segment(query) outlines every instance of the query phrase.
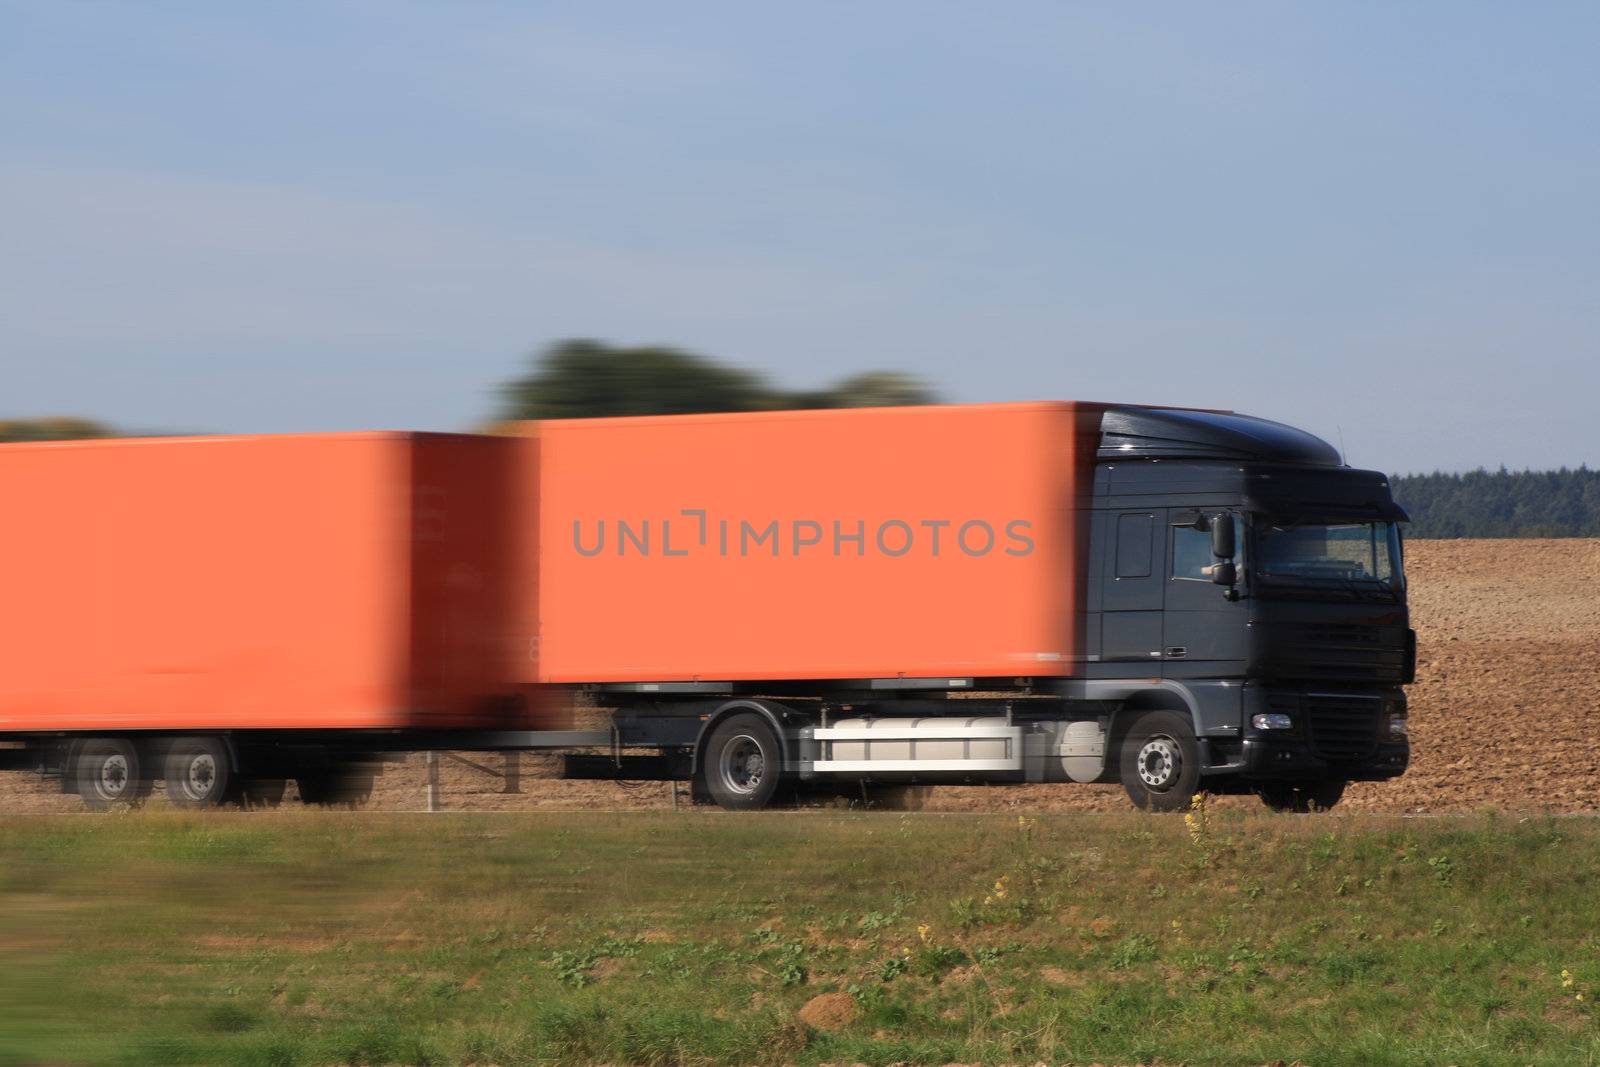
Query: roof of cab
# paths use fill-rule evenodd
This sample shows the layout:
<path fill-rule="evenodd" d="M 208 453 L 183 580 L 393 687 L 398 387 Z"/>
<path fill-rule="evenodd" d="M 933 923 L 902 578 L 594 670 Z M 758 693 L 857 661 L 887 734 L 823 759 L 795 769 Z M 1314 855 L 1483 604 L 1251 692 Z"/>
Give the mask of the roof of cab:
<path fill-rule="evenodd" d="M 1319 467 L 1339 467 L 1345 465 L 1337 449 L 1327 442 L 1303 430 L 1277 422 L 1229 412 L 1154 408 L 1110 408 L 1104 413 L 1101 424 L 1102 435 L 1098 453 L 1100 458 L 1203 458 L 1264 461 Z"/>

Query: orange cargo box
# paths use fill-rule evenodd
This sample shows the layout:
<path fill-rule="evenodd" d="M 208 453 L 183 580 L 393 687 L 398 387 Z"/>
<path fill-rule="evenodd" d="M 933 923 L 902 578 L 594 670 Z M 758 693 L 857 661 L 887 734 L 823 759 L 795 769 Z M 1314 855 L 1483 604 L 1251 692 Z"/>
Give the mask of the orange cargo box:
<path fill-rule="evenodd" d="M 528 426 L 540 473 L 537 503 L 539 539 L 538 664 L 528 681 L 591 682 L 1040 676 L 1072 674 L 1077 650 L 1085 531 L 1078 504 L 1089 488 L 1100 407 L 1065 403 L 1010 404 L 557 421 Z"/>
<path fill-rule="evenodd" d="M 512 471 L 521 450 L 506 440 L 444 435 L 348 434 L 127 440 L 0 446 L 0 495 L 7 512 L 0 530 L 0 731 L 230 728 L 371 728 L 499 724 L 511 656 L 513 597 L 531 589 L 531 578 L 517 579 L 510 493 L 532 476 Z"/>

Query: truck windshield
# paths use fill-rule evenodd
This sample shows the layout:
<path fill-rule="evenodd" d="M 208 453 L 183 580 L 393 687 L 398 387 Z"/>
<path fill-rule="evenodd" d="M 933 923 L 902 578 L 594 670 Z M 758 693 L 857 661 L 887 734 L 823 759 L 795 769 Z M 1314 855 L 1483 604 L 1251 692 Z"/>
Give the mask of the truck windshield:
<path fill-rule="evenodd" d="M 1365 587 L 1393 591 L 1398 588 L 1400 571 L 1399 533 L 1395 524 L 1388 522 L 1343 523 L 1283 522 L 1264 520 L 1257 528 L 1255 572 L 1266 583 Z"/>

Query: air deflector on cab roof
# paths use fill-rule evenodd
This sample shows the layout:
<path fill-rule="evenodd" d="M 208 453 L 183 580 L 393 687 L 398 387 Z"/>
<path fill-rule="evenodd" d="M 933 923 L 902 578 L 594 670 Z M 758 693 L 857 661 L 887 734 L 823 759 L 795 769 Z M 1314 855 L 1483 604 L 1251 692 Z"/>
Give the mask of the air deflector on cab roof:
<path fill-rule="evenodd" d="M 1263 461 L 1311 466 L 1340 467 L 1344 463 L 1334 446 L 1305 431 L 1274 421 L 1230 413 L 1171 409 L 1111 408 L 1104 413 L 1101 424 L 1102 434 L 1098 454 L 1101 459 L 1128 458 L 1208 458 L 1250 461 Z"/>

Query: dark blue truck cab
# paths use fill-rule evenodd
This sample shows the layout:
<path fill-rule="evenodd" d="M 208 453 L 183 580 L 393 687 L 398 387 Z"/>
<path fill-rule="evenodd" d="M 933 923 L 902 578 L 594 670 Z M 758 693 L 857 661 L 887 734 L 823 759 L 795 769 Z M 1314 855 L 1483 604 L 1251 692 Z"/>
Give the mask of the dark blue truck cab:
<path fill-rule="evenodd" d="M 1195 785 L 1217 792 L 1257 792 L 1273 807 L 1295 810 L 1332 805 L 1348 781 L 1387 779 L 1405 772 L 1409 757 L 1404 689 L 1415 673 L 1415 635 L 1409 624 L 1400 526 L 1406 519 L 1383 474 L 1346 467 L 1334 447 L 1307 433 L 1275 422 L 1227 413 L 1127 408 L 1105 412 L 1092 500 L 1089 598 L 1087 602 L 1084 698 L 1125 694 L 1118 719 L 1131 707 L 1158 703 L 1188 712 L 1200 761 Z M 1171 807 L 1188 799 L 1182 738 L 1157 738 L 1142 757 L 1123 740 L 1118 772 L 1136 803 Z"/>

